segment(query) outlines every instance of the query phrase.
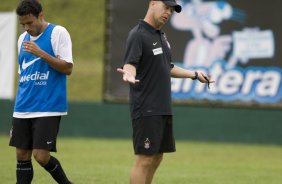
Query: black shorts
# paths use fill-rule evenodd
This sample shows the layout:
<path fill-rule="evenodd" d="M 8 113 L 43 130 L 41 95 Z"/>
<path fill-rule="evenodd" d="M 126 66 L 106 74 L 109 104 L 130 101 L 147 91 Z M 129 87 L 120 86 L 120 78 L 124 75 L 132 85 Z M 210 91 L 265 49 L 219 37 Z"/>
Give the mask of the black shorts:
<path fill-rule="evenodd" d="M 10 133 L 10 146 L 13 146 L 17 148 L 24 149 L 32 150 L 33 149 L 42 149 L 47 150 L 52 152 L 56 152 L 57 151 L 56 147 L 56 143 L 57 135 L 59 130 L 59 126 L 61 118 L 61 116 L 55 116 L 51 117 L 47 117 L 31 118 L 26 119 L 18 118 L 13 118 L 12 127 Z"/>
<path fill-rule="evenodd" d="M 141 117 L 132 121 L 133 131 L 133 145 L 135 154 L 140 154 L 149 155 L 153 154 L 171 152 L 175 152 L 175 140 L 173 134 L 172 116 L 168 115 L 169 116 L 165 115 L 166 116 L 147 116 Z"/>

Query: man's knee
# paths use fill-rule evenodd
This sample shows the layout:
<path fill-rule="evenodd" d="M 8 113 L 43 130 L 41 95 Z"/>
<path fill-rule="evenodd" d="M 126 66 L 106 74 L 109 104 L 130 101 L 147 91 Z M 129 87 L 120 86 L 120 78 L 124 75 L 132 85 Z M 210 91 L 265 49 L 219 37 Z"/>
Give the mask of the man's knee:
<path fill-rule="evenodd" d="M 162 158 L 162 154 L 158 154 L 156 155 L 141 155 L 137 157 L 137 165 L 138 165 L 144 168 L 158 167 L 161 162 L 163 157 Z"/>
<path fill-rule="evenodd" d="M 155 164 L 159 165 L 163 159 L 163 154 L 162 153 L 160 154 L 155 155 Z"/>
<path fill-rule="evenodd" d="M 45 150 L 35 149 L 33 151 L 33 155 L 35 159 L 41 166 L 45 166 L 49 161 L 50 159 L 50 155 L 49 151 Z"/>
<path fill-rule="evenodd" d="M 157 168 L 160 164 L 163 158 L 163 154 L 156 154 L 158 155 L 154 155 L 152 162 L 152 167 Z"/>
<path fill-rule="evenodd" d="M 17 160 L 24 161 L 31 160 L 31 157 L 32 151 L 30 150 L 21 149 L 17 148 L 16 151 Z"/>

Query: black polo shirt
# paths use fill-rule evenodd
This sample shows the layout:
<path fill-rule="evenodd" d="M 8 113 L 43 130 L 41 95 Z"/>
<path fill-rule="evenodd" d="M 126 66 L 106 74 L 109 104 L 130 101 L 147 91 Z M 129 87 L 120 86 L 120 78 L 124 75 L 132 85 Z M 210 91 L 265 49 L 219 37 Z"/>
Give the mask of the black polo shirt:
<path fill-rule="evenodd" d="M 143 20 L 140 20 L 138 25 L 135 26 L 129 33 L 126 45 L 126 49 L 124 63 L 134 65 L 136 68 L 136 79 L 140 80 L 140 82 L 135 84 L 130 84 L 130 103 L 131 115 L 134 120 L 142 116 L 165 115 L 172 115 L 171 104 L 171 84 L 170 71 L 173 66 L 171 56 L 170 47 L 166 37 L 165 33 L 160 30 L 157 30 Z"/>

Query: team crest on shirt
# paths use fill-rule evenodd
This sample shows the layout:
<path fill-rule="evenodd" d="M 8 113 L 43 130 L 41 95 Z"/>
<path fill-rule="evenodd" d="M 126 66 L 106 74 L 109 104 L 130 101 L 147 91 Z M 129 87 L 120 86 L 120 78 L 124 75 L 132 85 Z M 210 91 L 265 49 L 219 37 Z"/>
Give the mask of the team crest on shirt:
<path fill-rule="evenodd" d="M 148 138 L 146 138 L 146 140 L 144 142 L 144 147 L 145 149 L 149 149 L 150 147 L 150 142 Z"/>

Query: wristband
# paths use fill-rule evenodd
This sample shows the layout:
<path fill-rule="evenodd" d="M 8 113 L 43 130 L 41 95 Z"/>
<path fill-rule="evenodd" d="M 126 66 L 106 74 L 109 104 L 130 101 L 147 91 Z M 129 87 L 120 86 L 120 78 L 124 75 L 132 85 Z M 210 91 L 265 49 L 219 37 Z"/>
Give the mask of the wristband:
<path fill-rule="evenodd" d="M 194 80 L 198 79 L 198 73 L 199 72 L 195 71 L 195 76 L 192 78 L 190 79 Z"/>

